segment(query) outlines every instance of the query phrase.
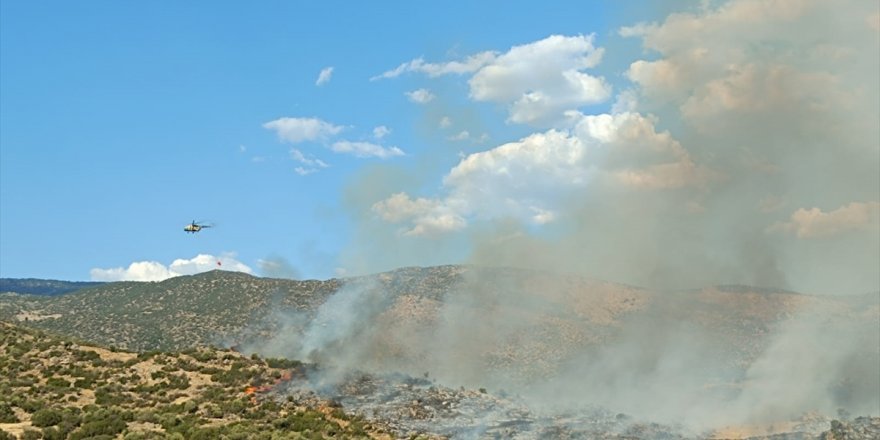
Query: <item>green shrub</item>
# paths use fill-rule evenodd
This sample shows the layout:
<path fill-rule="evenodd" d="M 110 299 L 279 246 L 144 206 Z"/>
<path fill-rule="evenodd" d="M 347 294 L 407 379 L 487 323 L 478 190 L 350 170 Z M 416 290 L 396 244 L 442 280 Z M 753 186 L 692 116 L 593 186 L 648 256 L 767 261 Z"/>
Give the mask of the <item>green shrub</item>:
<path fill-rule="evenodd" d="M 69 388 L 71 385 L 71 383 L 65 379 L 58 377 L 52 377 L 47 380 L 46 386 L 50 388 Z"/>
<path fill-rule="evenodd" d="M 40 427 L 47 427 L 55 425 L 61 422 L 63 418 L 61 412 L 55 409 L 49 408 L 45 408 L 37 411 L 33 414 L 31 419 L 33 426 Z"/>
<path fill-rule="evenodd" d="M 267 358 L 266 361 L 267 365 L 272 368 L 286 369 L 297 368 L 303 364 L 300 361 L 283 358 Z"/>
<path fill-rule="evenodd" d="M 176 389 L 185 389 L 189 388 L 190 384 L 188 377 L 185 375 L 169 375 L 167 376 L 169 387 Z"/>
<path fill-rule="evenodd" d="M 211 351 L 195 351 L 190 355 L 199 362 L 207 362 L 216 359 L 215 353 Z"/>
<path fill-rule="evenodd" d="M 45 402 L 39 399 L 35 399 L 19 398 L 15 403 L 18 407 L 24 410 L 29 413 L 33 413 L 47 406 Z"/>
<path fill-rule="evenodd" d="M 128 396 L 123 394 L 122 388 L 119 385 L 113 384 L 100 387 L 95 390 L 95 402 L 97 405 L 108 406 L 113 406 L 122 404 L 131 401 Z"/>
<path fill-rule="evenodd" d="M 43 428 L 42 433 L 42 438 L 45 440 L 66 440 L 67 435 L 56 427 L 49 427 L 47 428 Z"/>
<path fill-rule="evenodd" d="M 22 434 L 19 438 L 21 440 L 38 440 L 43 437 L 41 431 L 30 429 L 25 429 Z"/>
<path fill-rule="evenodd" d="M 100 436 L 109 436 L 108 438 L 112 439 L 118 434 L 125 430 L 127 425 L 126 420 L 132 418 L 131 413 L 115 410 L 98 409 L 87 414 L 83 417 L 83 422 L 80 428 L 70 433 L 69 440 L 78 440 L 88 438 L 97 438 Z"/>
<path fill-rule="evenodd" d="M 73 354 L 76 361 L 94 361 L 100 359 L 100 355 L 96 352 L 88 350 L 77 350 L 73 352 Z"/>
<path fill-rule="evenodd" d="M 20 422 L 18 418 L 15 414 L 10 405 L 6 403 L 0 403 L 0 423 L 15 423 Z"/>

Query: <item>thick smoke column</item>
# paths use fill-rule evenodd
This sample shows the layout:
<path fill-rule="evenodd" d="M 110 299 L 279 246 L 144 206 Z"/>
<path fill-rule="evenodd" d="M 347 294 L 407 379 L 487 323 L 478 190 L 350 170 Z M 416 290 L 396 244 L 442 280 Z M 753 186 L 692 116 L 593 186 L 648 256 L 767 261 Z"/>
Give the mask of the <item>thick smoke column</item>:
<path fill-rule="evenodd" d="M 592 35 L 552 36 L 499 51 L 482 52 L 454 65 L 468 75 L 469 98 L 506 106 L 509 123 L 527 124 L 534 132 L 464 157 L 444 175 L 439 193 L 424 195 L 411 187 L 428 184 L 403 172 L 368 172 L 347 194 L 360 231 L 343 263 L 355 273 L 464 260 L 477 266 L 514 267 L 520 271 L 471 270 L 443 299 L 406 295 L 390 298 L 382 285 L 338 293 L 307 327 L 297 354 L 338 364 L 381 371 L 428 372 L 444 384 L 502 389 L 528 396 L 536 407 L 567 410 L 584 403 L 612 408 L 651 420 L 682 422 L 696 430 L 793 418 L 806 411 L 880 413 L 877 294 L 855 299 L 844 294 L 880 291 L 880 33 L 880 13 L 875 2 L 736 0 L 621 28 L 618 35 L 640 41 L 645 53 L 634 54 L 625 72 L 602 72 L 603 49 Z M 421 60 L 380 75 L 389 80 L 403 72 L 444 74 L 449 66 Z M 584 107 L 610 98 L 608 78 L 626 76 L 607 112 L 588 113 Z M 772 289 L 712 290 L 712 285 L 749 285 Z M 586 277 L 629 285 L 583 281 Z M 784 288 L 817 296 L 791 295 Z"/>

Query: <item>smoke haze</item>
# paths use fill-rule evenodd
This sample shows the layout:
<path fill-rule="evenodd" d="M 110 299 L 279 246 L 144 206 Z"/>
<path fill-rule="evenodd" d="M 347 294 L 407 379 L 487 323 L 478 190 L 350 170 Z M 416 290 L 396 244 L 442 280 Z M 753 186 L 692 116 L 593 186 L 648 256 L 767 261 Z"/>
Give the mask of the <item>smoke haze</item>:
<path fill-rule="evenodd" d="M 855 414 L 880 414 L 880 311 L 877 294 L 845 295 L 880 291 L 880 37 L 877 2 L 736 0 L 671 15 L 655 23 L 633 23 L 611 38 L 639 39 L 645 52 L 635 55 L 624 72 L 602 71 L 603 49 L 594 35 L 554 36 L 505 49 L 475 54 L 454 66 L 468 79 L 470 100 L 504 107 L 508 123 L 528 127 L 531 133 L 464 156 L 435 183 L 423 175 L 383 166 L 356 178 L 345 197 L 359 231 L 341 263 L 352 273 L 372 273 L 396 267 L 467 261 L 453 289 L 437 297 L 404 291 L 392 296 L 387 281 L 351 283 L 332 297 L 294 332 L 277 336 L 272 346 L 286 346 L 289 355 L 332 365 L 340 370 L 396 371 L 429 376 L 448 386 L 486 387 L 525 395 L 536 409 L 557 410 L 594 405 L 652 420 L 685 424 L 694 432 L 726 426 L 790 420 L 812 410 L 831 416 L 841 407 Z M 413 60 L 373 79 L 390 81 L 406 72 L 431 78 L 449 73 L 452 65 Z M 609 112 L 589 114 L 582 108 L 613 101 Z M 759 286 L 725 290 L 717 285 Z M 609 77 L 628 80 L 613 86 Z"/>
<path fill-rule="evenodd" d="M 556 36 L 469 58 L 468 85 L 473 103 L 496 102 L 508 110 L 508 124 L 520 123 L 534 132 L 464 156 L 444 175 L 438 192 L 426 177 L 400 179 L 387 168 L 354 181 L 348 200 L 361 231 L 342 263 L 354 273 L 371 273 L 403 266 L 458 262 L 549 269 L 658 288 L 680 288 L 733 283 L 775 287 L 820 294 L 859 293 L 880 290 L 880 95 L 880 32 L 876 29 L 877 5 L 867 2 L 737 0 L 676 13 L 654 23 L 630 23 L 610 37 L 607 51 L 593 35 Z M 634 54 L 624 72 L 603 71 L 603 55 L 631 40 L 641 41 L 644 53 Z M 578 107 L 592 100 L 615 102 L 608 113 L 586 113 Z M 580 78 L 582 88 L 561 89 L 554 84 Z M 615 96 L 607 96 L 611 76 L 628 80 L 614 85 Z M 435 63 L 428 78 L 443 75 L 445 63 Z"/>

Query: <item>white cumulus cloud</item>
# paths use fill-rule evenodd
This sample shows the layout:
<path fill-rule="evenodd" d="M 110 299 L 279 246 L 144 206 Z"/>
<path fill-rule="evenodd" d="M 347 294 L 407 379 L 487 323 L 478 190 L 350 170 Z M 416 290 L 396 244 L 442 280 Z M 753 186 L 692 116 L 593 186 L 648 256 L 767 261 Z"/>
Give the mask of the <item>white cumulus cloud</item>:
<path fill-rule="evenodd" d="M 471 56 L 464 61 L 437 64 L 429 63 L 419 58 L 403 64 L 374 78 L 393 78 L 405 72 L 420 72 L 432 77 L 447 74 L 473 74 L 469 80 L 470 96 L 473 100 L 498 103 L 507 106 L 511 122 L 542 126 L 553 126 L 567 110 L 574 110 L 583 106 L 605 102 L 611 95 L 611 86 L 604 78 L 587 74 L 585 70 L 597 66 L 602 58 L 604 50 L 593 45 L 594 36 L 572 36 L 552 35 L 544 39 L 510 48 L 506 53 L 484 52 Z"/>
<path fill-rule="evenodd" d="M 191 275 L 218 269 L 253 274 L 252 269 L 234 258 L 234 254 L 219 256 L 200 254 L 190 259 L 177 259 L 167 266 L 155 261 L 147 261 L 133 262 L 126 268 L 122 267 L 105 269 L 95 268 L 90 271 L 90 276 L 93 281 L 160 281 L 170 278 L 183 275 Z"/>
<path fill-rule="evenodd" d="M 337 134 L 343 130 L 343 127 L 331 124 L 320 119 L 316 118 L 283 117 L 263 124 L 264 128 L 275 131 L 280 140 L 295 144 L 307 141 L 322 140 Z"/>
<path fill-rule="evenodd" d="M 512 48 L 478 70 L 469 81 L 471 97 L 478 101 L 489 101 L 508 105 L 511 122 L 544 125 L 558 119 L 564 111 L 606 101 L 611 95 L 611 87 L 603 78 L 587 74 L 583 70 L 595 67 L 601 60 L 604 49 L 593 46 L 593 36 L 570 36 L 553 35 L 542 40 Z"/>
<path fill-rule="evenodd" d="M 574 124 L 569 130 L 551 130 L 530 135 L 518 141 L 500 145 L 490 150 L 466 155 L 442 180 L 447 194 L 439 198 L 412 198 L 405 193 L 399 193 L 372 205 L 373 212 L 386 222 L 409 224 L 404 234 L 415 235 L 461 230 L 473 217 L 486 219 L 513 217 L 538 225 L 556 221 L 565 195 L 584 188 L 590 181 L 598 179 L 611 187 L 626 188 L 638 191 L 656 191 L 704 187 L 718 177 L 714 172 L 695 163 L 687 151 L 667 131 L 656 131 L 653 120 L 636 113 L 589 115 L 571 113 L 567 115 Z"/>

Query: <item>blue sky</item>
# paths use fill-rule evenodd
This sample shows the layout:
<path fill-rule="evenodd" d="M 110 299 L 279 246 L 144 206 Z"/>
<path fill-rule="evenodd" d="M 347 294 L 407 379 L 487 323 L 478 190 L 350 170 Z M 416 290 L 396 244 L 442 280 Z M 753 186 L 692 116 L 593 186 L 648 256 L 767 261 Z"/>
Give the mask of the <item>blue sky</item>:
<path fill-rule="evenodd" d="M 2 2 L 0 21 L 0 276 L 69 279 L 155 279 L 214 268 L 216 264 L 261 275 L 320 278 L 385 270 L 400 266 L 471 262 L 558 268 L 616 280 L 681 284 L 727 281 L 787 285 L 827 255 L 847 255 L 851 243 L 876 240 L 877 189 L 875 151 L 876 84 L 862 85 L 863 100 L 853 85 L 876 73 L 876 5 L 843 2 L 821 32 L 807 31 L 828 12 L 813 2 L 784 7 L 769 1 L 743 0 L 727 3 L 666 2 L 650 9 L 624 2 L 557 2 L 552 6 L 503 2 L 424 3 L 268 2 L 252 5 L 236 3 Z M 827 162 L 818 149 L 789 150 L 802 137 L 832 136 L 840 126 L 819 135 L 764 127 L 761 112 L 797 127 L 838 124 L 832 113 L 797 111 L 803 102 L 847 111 L 868 140 L 836 140 L 849 148 L 817 194 L 815 169 L 791 158 L 800 153 Z M 880 258 L 859 247 L 855 275 L 843 267 L 802 287 L 818 288 L 857 276 L 853 289 L 877 285 L 871 265 Z M 759 252 L 779 265 L 778 274 L 756 274 L 753 250 L 717 251 L 750 240 L 775 243 Z M 723 152 L 738 151 L 735 162 L 791 170 L 759 184 Z M 629 154 L 616 135 L 634 130 L 648 137 L 631 141 L 654 152 L 646 155 Z M 703 279 L 681 279 L 687 261 L 703 261 L 712 260 Z M 726 212 L 741 205 L 751 226 L 740 232 Z M 181 228 L 193 219 L 217 225 L 193 236 Z M 802 93 L 783 87 L 788 81 L 809 88 L 838 87 L 825 93 Z M 620 218 L 660 218 L 632 231 Z M 642 237 L 642 244 L 620 247 L 607 237 Z M 650 200 L 658 211 L 635 213 L 617 206 L 644 206 Z M 727 131 L 751 133 L 728 147 L 716 147 L 732 139 Z M 824 240 L 821 246 L 807 243 L 813 234 Z M 675 257 L 656 259 L 671 246 Z M 613 205 L 597 218 L 593 208 Z M 676 234 L 698 238 L 670 242 Z M 533 262 L 536 252 L 553 258 Z"/>

